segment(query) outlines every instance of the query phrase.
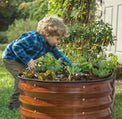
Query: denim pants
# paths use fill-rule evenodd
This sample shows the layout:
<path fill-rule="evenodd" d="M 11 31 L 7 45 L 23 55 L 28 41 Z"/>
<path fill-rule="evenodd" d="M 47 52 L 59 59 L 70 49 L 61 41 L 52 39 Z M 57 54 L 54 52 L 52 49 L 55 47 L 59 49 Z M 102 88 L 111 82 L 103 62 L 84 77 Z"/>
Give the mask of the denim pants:
<path fill-rule="evenodd" d="M 8 59 L 4 59 L 3 62 L 4 60 L 4 64 L 7 70 L 11 73 L 14 78 L 14 85 L 13 89 L 11 93 L 10 99 L 10 103 L 15 103 L 20 101 L 18 99 L 20 94 L 20 89 L 18 87 L 20 81 L 18 77 L 19 71 L 20 69 L 21 71 L 27 67 L 27 65 L 22 64 L 16 61 Z"/>

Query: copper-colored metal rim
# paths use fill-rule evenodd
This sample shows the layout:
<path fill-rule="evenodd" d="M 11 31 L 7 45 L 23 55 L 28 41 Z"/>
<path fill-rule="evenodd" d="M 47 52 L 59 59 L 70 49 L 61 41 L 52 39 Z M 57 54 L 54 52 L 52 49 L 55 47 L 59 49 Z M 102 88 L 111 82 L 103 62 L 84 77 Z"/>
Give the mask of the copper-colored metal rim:
<path fill-rule="evenodd" d="M 105 78 L 97 80 L 87 80 L 83 81 L 85 80 L 75 81 L 65 81 L 51 80 L 42 80 L 29 78 L 24 78 L 20 76 L 22 75 L 18 75 L 19 79 L 23 80 L 26 81 L 24 80 L 29 81 L 34 81 L 39 82 L 43 82 L 47 83 L 45 82 L 50 83 L 85 83 L 98 82 L 106 81 L 111 79 L 111 76 L 112 78 L 114 74 L 115 76 L 115 71 L 111 74 L 113 75 L 111 75 L 107 78 Z"/>

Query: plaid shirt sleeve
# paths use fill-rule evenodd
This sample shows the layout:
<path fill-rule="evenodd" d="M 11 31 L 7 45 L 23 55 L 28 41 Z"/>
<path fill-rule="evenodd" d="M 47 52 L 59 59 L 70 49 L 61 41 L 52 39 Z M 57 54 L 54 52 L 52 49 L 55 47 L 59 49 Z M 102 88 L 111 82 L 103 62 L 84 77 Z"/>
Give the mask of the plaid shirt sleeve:
<path fill-rule="evenodd" d="M 27 37 L 26 34 L 24 34 L 18 39 L 17 38 L 18 41 L 13 44 L 12 49 L 16 56 L 18 58 L 25 64 L 26 64 L 33 58 L 31 56 L 27 54 L 27 49 L 30 49 L 32 51 L 37 50 L 38 52 L 37 48 L 38 50 L 37 40 L 33 40 L 34 38 L 34 36 L 30 34 L 29 33 Z M 32 45 L 35 46 L 37 47 L 32 47 Z M 21 40 L 18 40 L 20 39 L 21 37 Z"/>
<path fill-rule="evenodd" d="M 60 57 L 62 61 L 68 63 L 70 66 L 71 64 L 71 63 L 65 55 L 60 51 L 58 49 L 55 45 L 49 53 L 58 60 Z"/>

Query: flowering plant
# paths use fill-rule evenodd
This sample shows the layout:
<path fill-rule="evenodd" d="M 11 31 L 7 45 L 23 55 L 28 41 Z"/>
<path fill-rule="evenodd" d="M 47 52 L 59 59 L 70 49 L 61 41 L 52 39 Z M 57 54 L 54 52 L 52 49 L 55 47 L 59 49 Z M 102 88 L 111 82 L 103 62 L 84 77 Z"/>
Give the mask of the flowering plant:
<path fill-rule="evenodd" d="M 88 24 L 84 24 L 81 28 L 81 37 L 83 41 L 83 45 L 81 45 L 86 47 L 84 48 L 83 46 L 83 50 L 88 52 L 88 54 L 95 54 L 96 56 L 101 53 L 103 53 L 104 49 L 105 49 L 109 46 L 107 45 L 114 45 L 114 41 L 116 41 L 117 40 L 115 36 L 112 35 L 112 28 L 110 24 L 109 23 L 105 23 L 102 21 L 92 21 L 87 25 Z"/>
<path fill-rule="evenodd" d="M 75 42 L 79 42 L 82 53 L 76 55 L 80 56 L 78 59 L 77 63 L 72 63 L 72 67 L 67 66 L 68 70 L 71 75 L 77 72 L 84 72 L 93 76 L 93 75 L 95 76 L 94 78 L 98 77 L 101 78 L 109 76 L 116 68 L 117 62 L 118 57 L 111 53 L 107 55 L 106 56 L 105 51 L 109 45 L 114 45 L 114 42 L 117 40 L 115 36 L 112 35 L 112 28 L 110 24 L 109 23 L 105 23 L 102 21 L 92 21 L 88 24 L 84 24 L 81 26 L 77 24 L 74 25 L 76 26 L 72 28 L 70 37 L 73 36 L 73 39 L 76 40 L 76 37 L 79 41 L 80 38 L 80 42 L 78 41 L 77 41 Z"/>

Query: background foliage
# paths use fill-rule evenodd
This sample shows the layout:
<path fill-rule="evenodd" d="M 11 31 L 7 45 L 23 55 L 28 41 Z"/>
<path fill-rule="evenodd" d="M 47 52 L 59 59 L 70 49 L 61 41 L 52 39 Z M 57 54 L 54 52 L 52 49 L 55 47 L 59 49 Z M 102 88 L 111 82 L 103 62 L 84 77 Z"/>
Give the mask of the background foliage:
<path fill-rule="evenodd" d="M 18 37 L 15 36 L 20 36 L 22 32 L 33 30 L 34 29 L 27 29 L 33 25 L 29 24 L 25 27 L 29 27 L 25 30 L 24 29 L 26 28 L 19 28 L 21 29 L 20 33 L 18 30 L 16 31 L 17 35 L 13 36 L 12 37 L 12 32 L 15 32 L 15 28 L 16 29 L 18 29 L 13 27 L 19 26 L 23 26 L 23 22 L 19 22 L 20 19 L 25 19 L 23 20 L 30 19 L 30 21 L 28 22 L 34 21 L 38 21 L 44 17 L 45 16 L 53 15 L 55 14 L 62 17 L 65 21 L 66 23 L 70 25 L 71 22 L 72 26 L 77 22 L 78 24 L 87 23 L 89 20 L 94 18 L 95 8 L 94 10 L 95 1 L 97 0 L 1 0 L 0 3 L 0 16 L 2 16 L 2 23 L 3 25 L 1 29 L 6 30 L 8 29 L 8 33 L 7 37 L 9 42 L 10 42 Z M 78 35 L 74 34 L 76 38 L 76 36 Z M 73 30 L 72 28 L 69 30 Z M 0 37 L 4 37 L 2 36 L 0 35 Z M 7 44 L 7 40 L 6 38 L 6 42 Z M 14 29 L 13 31 L 10 30 Z M 18 23 L 17 21 L 18 19 Z M 35 24 L 34 25 L 35 27 Z"/>
<path fill-rule="evenodd" d="M 44 17 L 48 12 L 48 0 L 36 0 L 32 2 L 24 2 L 19 5 L 17 13 L 18 14 L 18 18 L 24 18 L 22 19 L 30 18 L 32 20 L 38 20 L 38 21 Z"/>
<path fill-rule="evenodd" d="M 19 5 L 20 4 L 24 1 L 29 1 L 27 2 L 32 1 L 34 0 L 0 0 L 0 27 L 1 25 L 0 30 L 6 30 L 8 25 L 13 23 L 16 17 L 16 12 Z"/>
<path fill-rule="evenodd" d="M 9 43 L 10 42 L 11 42 L 19 37 L 22 33 L 30 31 L 36 30 L 38 21 L 34 20 L 33 21 L 29 19 L 23 20 L 25 19 L 21 19 L 19 20 L 15 20 L 15 24 L 10 25 L 8 29 L 7 35 Z"/>
<path fill-rule="evenodd" d="M 0 32 L 0 44 L 8 43 L 8 42 L 7 35 L 6 37 L 7 32 Z"/>
<path fill-rule="evenodd" d="M 62 16 L 65 21 L 65 22 L 70 23 L 74 23 L 72 22 L 77 21 L 81 23 L 88 23 L 90 19 L 93 19 L 94 17 L 95 10 L 95 6 L 96 0 L 49 0 L 49 14 L 57 14 L 58 16 Z"/>

